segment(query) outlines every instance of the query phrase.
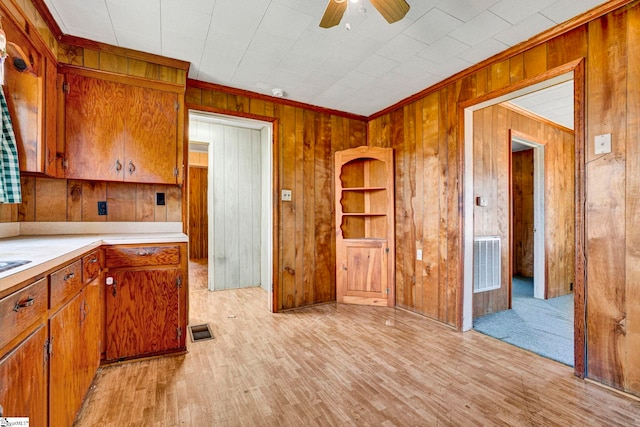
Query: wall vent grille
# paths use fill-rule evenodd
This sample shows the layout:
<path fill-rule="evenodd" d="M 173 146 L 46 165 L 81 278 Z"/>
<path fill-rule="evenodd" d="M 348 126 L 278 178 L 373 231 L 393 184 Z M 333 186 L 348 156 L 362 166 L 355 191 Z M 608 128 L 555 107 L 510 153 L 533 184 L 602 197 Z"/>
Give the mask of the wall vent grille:
<path fill-rule="evenodd" d="M 474 238 L 473 266 L 474 270 L 473 277 L 474 293 L 483 292 L 501 288 L 501 262 L 500 237 L 494 236 L 483 236 Z"/>

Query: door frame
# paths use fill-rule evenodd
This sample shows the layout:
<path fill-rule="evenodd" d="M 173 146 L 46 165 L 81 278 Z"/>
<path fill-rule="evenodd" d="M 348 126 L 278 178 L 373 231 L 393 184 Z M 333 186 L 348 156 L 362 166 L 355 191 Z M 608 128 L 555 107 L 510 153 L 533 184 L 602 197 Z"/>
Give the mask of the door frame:
<path fill-rule="evenodd" d="M 221 121 L 226 121 L 231 126 L 246 127 L 249 122 L 255 128 L 257 124 L 261 130 L 261 148 L 267 148 L 262 157 L 262 184 L 261 199 L 262 203 L 261 216 L 261 282 L 266 280 L 268 296 L 267 306 L 270 312 L 278 312 L 278 295 L 279 283 L 277 274 L 279 238 L 277 225 L 279 216 L 278 205 L 275 198 L 275 190 L 278 186 L 278 152 L 277 148 L 278 120 L 275 118 L 224 110 L 186 103 L 187 123 L 185 130 L 186 151 L 188 151 L 189 133 L 188 119 L 191 113 L 198 114 L 204 114 L 216 117 Z M 208 203 L 209 216 L 213 210 L 213 187 L 208 185 Z M 209 269 L 207 287 L 211 289 L 212 274 Z M 212 150 L 208 148 L 208 159 L 211 163 Z M 211 264 L 211 251 L 209 251 L 209 264 Z M 209 174 L 207 182 L 211 183 L 211 175 Z M 184 157 L 188 159 L 187 152 Z M 212 240 L 210 235 L 210 246 Z"/>
<path fill-rule="evenodd" d="M 546 274 L 545 217 L 545 176 L 544 172 L 545 158 L 545 147 L 544 143 L 520 132 L 509 129 L 509 144 L 515 142 L 533 149 L 533 171 L 534 177 L 533 181 L 534 233 L 534 298 L 541 299 L 547 299 Z M 510 233 L 511 246 L 509 274 L 511 278 L 513 275 L 513 269 L 512 265 L 513 255 L 513 173 L 510 165 L 509 178 L 510 176 Z M 510 296 L 509 307 L 511 307 L 511 291 Z"/>
<path fill-rule="evenodd" d="M 575 258 L 574 315 L 574 374 L 583 379 L 585 375 L 586 359 L 586 302 L 585 207 L 586 198 L 585 185 L 585 103 L 586 95 L 585 72 L 585 59 L 581 58 L 549 70 L 536 76 L 505 87 L 460 104 L 458 111 L 462 143 L 460 149 L 462 167 L 459 174 L 463 210 L 461 223 L 462 287 L 461 297 L 462 307 L 460 323 L 464 332 L 473 328 L 473 239 L 474 235 L 473 220 L 473 112 L 477 110 L 527 94 L 573 78 L 574 88 L 575 192 Z"/>

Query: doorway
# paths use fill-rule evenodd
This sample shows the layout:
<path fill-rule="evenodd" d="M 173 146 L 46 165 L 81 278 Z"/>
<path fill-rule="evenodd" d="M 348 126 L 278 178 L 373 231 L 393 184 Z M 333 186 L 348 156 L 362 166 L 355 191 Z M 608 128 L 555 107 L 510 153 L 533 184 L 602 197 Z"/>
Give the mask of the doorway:
<path fill-rule="evenodd" d="M 533 297 L 539 299 L 547 299 L 546 284 L 545 232 L 545 153 L 544 143 L 532 140 L 534 139 L 514 130 L 510 130 L 511 152 L 511 170 L 510 174 L 511 192 L 511 278 L 515 275 L 533 278 Z"/>
<path fill-rule="evenodd" d="M 574 178 L 573 168 L 579 164 L 583 145 L 583 116 L 580 98 L 584 89 L 582 64 L 577 63 L 562 69 L 552 70 L 545 76 L 535 81 L 524 82 L 508 90 L 504 90 L 493 97 L 489 94 L 474 105 L 463 105 L 465 142 L 464 147 L 465 170 L 464 175 L 465 200 L 464 223 L 464 259 L 463 330 L 474 328 L 474 319 L 481 315 L 504 311 L 510 308 L 515 287 L 511 280 L 512 264 L 511 231 L 506 231 L 505 223 L 510 224 L 511 220 L 504 211 L 511 202 L 508 189 L 482 187 L 488 180 L 486 171 L 491 170 L 497 180 L 509 183 L 509 173 L 496 167 L 495 159 L 500 157 L 502 162 L 510 162 L 512 140 L 534 150 L 530 154 L 537 153 L 538 171 L 545 171 L 544 157 L 563 160 L 558 165 L 548 161 L 546 168 L 552 174 L 545 177 L 536 172 L 535 181 L 546 182 L 558 194 L 563 195 L 562 202 L 570 201 L 571 205 L 560 212 L 558 205 L 559 196 L 552 199 L 552 203 L 540 209 L 545 199 L 545 191 L 538 191 L 536 204 L 542 213 L 534 225 L 537 244 L 534 251 L 536 287 L 535 292 L 531 281 L 531 296 L 545 303 L 544 298 L 573 292 L 574 286 L 580 290 L 575 307 L 571 306 L 569 336 L 571 343 L 580 343 L 584 338 L 584 327 L 576 322 L 584 311 L 584 278 L 580 278 L 575 269 L 581 265 L 576 252 L 583 223 L 574 221 L 580 208 L 580 187 L 577 192 L 574 187 L 581 182 L 581 177 Z M 571 87 L 570 104 L 578 107 L 571 112 L 571 119 L 576 118 L 576 131 L 565 138 L 569 143 L 565 149 L 547 151 L 544 140 L 526 138 L 529 132 L 535 133 L 534 128 L 519 128 L 511 125 L 501 130 L 504 136 L 492 134 L 485 129 L 483 133 L 510 145 L 499 149 L 482 146 L 486 153 L 478 152 L 478 120 L 489 122 L 502 119 L 509 114 L 495 109 L 483 118 L 480 111 L 488 107 L 500 106 L 519 97 L 569 82 L 573 84 L 577 78 L 577 83 Z M 493 237 L 500 242 L 498 259 L 501 281 L 495 288 L 487 287 L 488 292 L 474 292 L 475 241 L 478 236 L 485 238 Z M 584 349 L 576 345 L 568 364 L 574 365 L 579 376 L 584 367 Z M 549 219 L 557 225 L 566 223 L 560 232 L 544 244 L 545 226 L 541 222 Z M 556 250 L 555 246 L 561 247 L 564 254 L 560 261 L 561 268 L 556 265 L 559 261 L 555 256 L 549 256 L 550 250 Z M 495 215 L 484 215 L 489 218 L 478 222 L 478 214 L 493 207 Z M 499 224 L 494 231 L 485 226 L 493 220 Z M 569 180 L 554 181 L 554 177 L 563 177 L 563 173 Z M 478 307 L 488 307 L 486 312 L 480 313 Z M 489 159 L 483 164 L 478 155 Z M 517 112 L 527 115 L 523 110 Z"/>
<path fill-rule="evenodd" d="M 248 118 L 234 117 L 199 111 L 189 110 L 189 134 L 190 146 L 206 147 L 206 185 L 200 186 L 200 192 L 206 191 L 206 216 L 208 225 L 201 239 L 207 240 L 207 260 L 208 268 L 207 287 L 209 291 L 259 286 L 265 290 L 268 296 L 268 308 L 272 311 L 273 243 L 272 229 L 273 157 L 272 145 L 273 137 L 272 123 Z M 198 190 L 190 186 L 190 201 Z"/>

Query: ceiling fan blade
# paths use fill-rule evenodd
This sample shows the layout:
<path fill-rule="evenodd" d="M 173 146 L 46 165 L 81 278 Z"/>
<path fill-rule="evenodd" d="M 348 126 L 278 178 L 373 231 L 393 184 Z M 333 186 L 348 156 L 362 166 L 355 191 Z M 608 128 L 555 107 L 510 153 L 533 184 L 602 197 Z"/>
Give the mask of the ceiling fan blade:
<path fill-rule="evenodd" d="M 389 23 L 393 23 L 398 21 L 402 19 L 406 14 L 409 11 L 410 7 L 405 0 L 370 0 L 370 2 L 378 11 L 385 19 Z"/>
<path fill-rule="evenodd" d="M 330 28 L 339 24 L 345 11 L 347 7 L 347 0 L 343 0 L 337 3 L 336 0 L 329 0 L 329 1 L 319 26 L 325 28 Z"/>

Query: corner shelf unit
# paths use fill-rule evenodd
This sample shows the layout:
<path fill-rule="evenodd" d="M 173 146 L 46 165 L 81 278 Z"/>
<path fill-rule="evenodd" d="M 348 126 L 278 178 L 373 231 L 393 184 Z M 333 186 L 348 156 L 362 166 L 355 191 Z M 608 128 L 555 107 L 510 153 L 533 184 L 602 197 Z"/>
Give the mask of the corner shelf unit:
<path fill-rule="evenodd" d="M 395 263 L 394 236 L 394 215 L 393 152 L 391 148 L 371 147 L 365 146 L 336 152 L 335 162 L 336 254 L 336 293 L 338 302 L 391 306 L 395 305 L 394 278 Z"/>

